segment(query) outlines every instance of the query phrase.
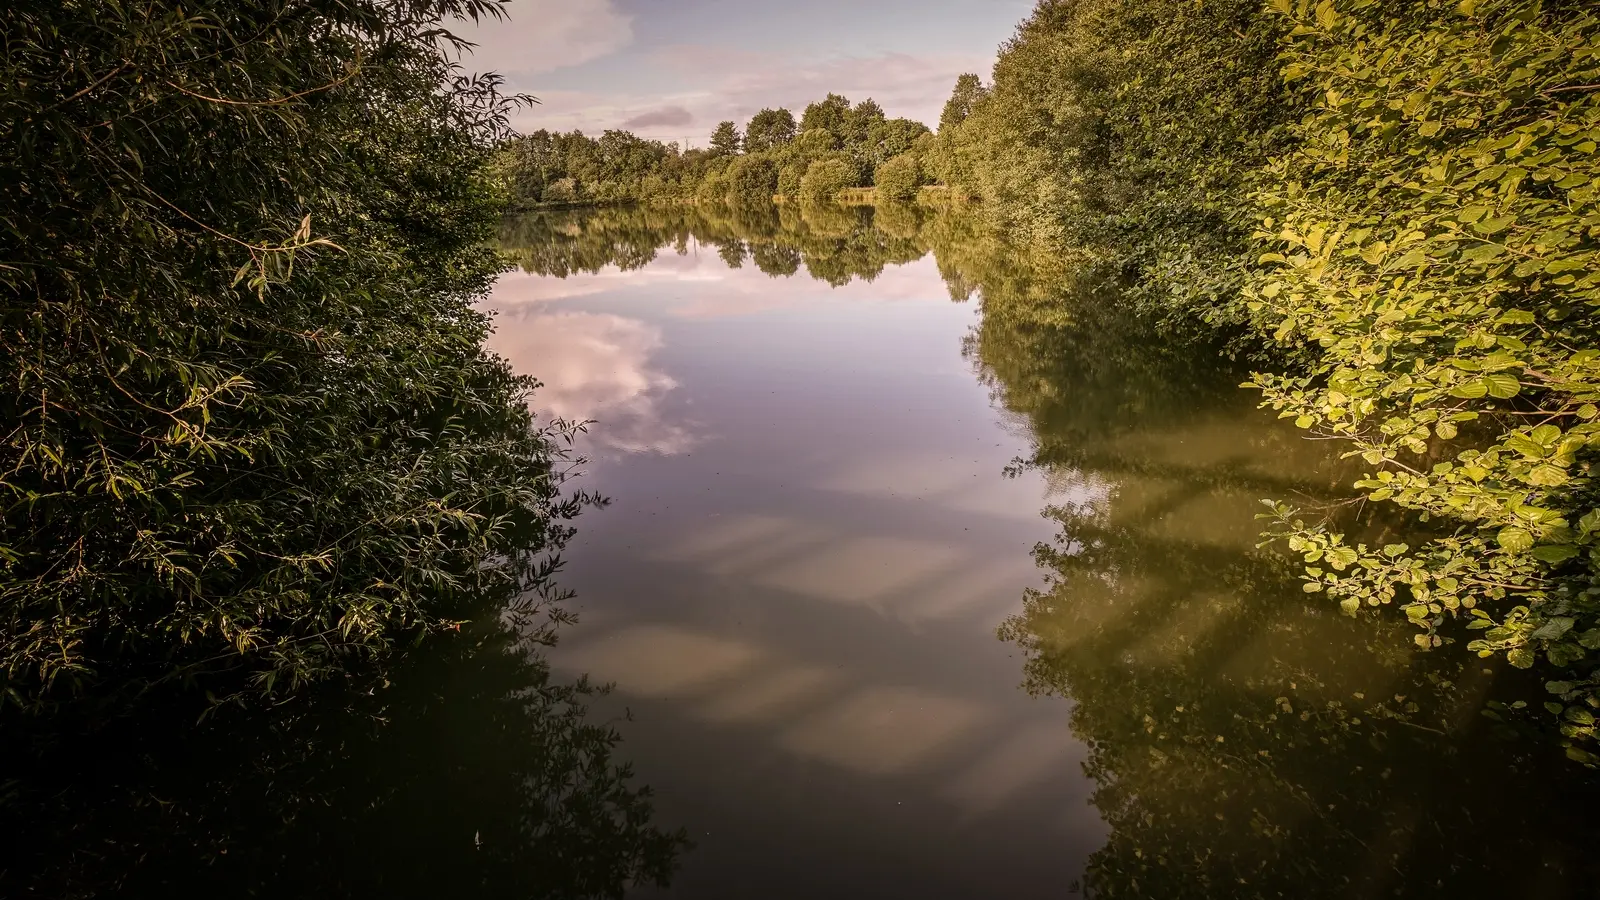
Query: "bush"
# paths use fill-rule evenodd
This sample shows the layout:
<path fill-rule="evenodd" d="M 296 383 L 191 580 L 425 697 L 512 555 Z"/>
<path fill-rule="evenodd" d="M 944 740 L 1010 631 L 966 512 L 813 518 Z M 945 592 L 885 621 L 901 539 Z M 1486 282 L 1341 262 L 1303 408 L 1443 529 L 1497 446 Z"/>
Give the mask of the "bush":
<path fill-rule="evenodd" d="M 879 166 L 875 173 L 875 184 L 879 199 L 897 202 L 908 202 L 915 199 L 923 181 L 921 166 L 916 157 L 910 154 L 902 154 L 891 158 Z"/>
<path fill-rule="evenodd" d="M 805 167 L 798 165 L 787 165 L 780 170 L 777 183 L 777 194 L 786 197 L 798 197 L 805 172 Z"/>
<path fill-rule="evenodd" d="M 506 131 L 507 105 L 491 80 L 459 79 L 432 28 L 452 10 L 491 15 L 493 4 L 439 0 L 347 0 L 289 16 L 280 0 L 192 0 L 179 15 L 167 4 L 5 5 L 0 16 L 7 44 L 0 95 L 0 260 L 0 561 L 0 695 L 35 710 L 79 692 L 231 674 L 207 687 L 277 690 L 450 626 L 466 597 L 521 579 L 527 551 L 548 539 L 555 492 L 549 444 L 534 430 L 524 401 L 531 384 L 482 349 L 489 319 L 473 308 L 503 265 L 488 244 L 501 209 L 484 168 Z"/>
<path fill-rule="evenodd" d="M 696 188 L 695 195 L 695 200 L 700 203 L 712 204 L 725 202 L 728 196 L 729 184 L 725 175 L 721 172 L 714 172 L 706 175 Z"/>
<path fill-rule="evenodd" d="M 829 158 L 812 162 L 801 182 L 799 194 L 802 199 L 812 202 L 826 202 L 834 200 L 841 191 L 856 184 L 857 174 L 853 166 L 842 160 L 834 158 Z"/>
<path fill-rule="evenodd" d="M 727 174 L 727 200 L 737 203 L 769 202 L 778 189 L 779 174 L 777 165 L 770 159 L 763 156 L 741 156 L 731 165 Z"/>
<path fill-rule="evenodd" d="M 579 192 L 576 180 L 569 177 L 555 180 L 544 188 L 541 199 L 548 203 L 569 203 L 576 202 L 579 198 Z"/>
<path fill-rule="evenodd" d="M 1347 612 L 1388 603 L 1402 604 L 1421 646 L 1437 646 L 1460 619 L 1482 632 L 1467 648 L 1527 668 L 1542 659 L 1556 670 L 1551 704 L 1571 741 L 1592 742 L 1600 686 L 1600 490 L 1593 468 L 1600 442 L 1600 200 L 1600 93 L 1584 88 L 1600 82 L 1600 16 L 1518 0 L 1399 15 L 1387 5 L 1335 4 L 1330 14 L 1283 11 L 1295 27 L 1286 52 L 1289 74 L 1306 80 L 1318 102 L 1294 132 L 1300 148 L 1274 161 L 1259 193 L 1262 263 L 1246 294 L 1263 327 L 1289 345 L 1317 348 L 1309 372 L 1256 378 L 1268 402 L 1302 427 L 1345 441 L 1372 469 L 1357 485 L 1368 495 L 1448 523 L 1448 535 L 1409 546 L 1366 547 L 1284 515 L 1284 532 L 1310 562 L 1304 587 L 1335 598 Z M 1593 764 L 1600 758 L 1575 745 L 1570 754 Z"/>

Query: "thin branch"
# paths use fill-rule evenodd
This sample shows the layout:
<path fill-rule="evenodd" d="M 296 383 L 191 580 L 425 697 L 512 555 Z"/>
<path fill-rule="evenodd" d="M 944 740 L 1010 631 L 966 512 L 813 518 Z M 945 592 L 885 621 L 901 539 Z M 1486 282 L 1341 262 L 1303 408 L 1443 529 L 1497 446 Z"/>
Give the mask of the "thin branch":
<path fill-rule="evenodd" d="M 314 93 L 330 90 L 348 81 L 363 70 L 359 50 L 356 61 L 344 76 L 326 84 L 272 99 L 247 101 L 208 96 L 188 89 L 174 82 L 166 81 L 166 85 L 186 95 L 210 102 L 238 106 L 264 106 L 281 105 Z"/>
<path fill-rule="evenodd" d="M 81 90 L 51 106 L 45 111 L 50 112 L 68 104 L 93 91 L 130 67 L 131 62 L 125 61 L 106 75 Z"/>

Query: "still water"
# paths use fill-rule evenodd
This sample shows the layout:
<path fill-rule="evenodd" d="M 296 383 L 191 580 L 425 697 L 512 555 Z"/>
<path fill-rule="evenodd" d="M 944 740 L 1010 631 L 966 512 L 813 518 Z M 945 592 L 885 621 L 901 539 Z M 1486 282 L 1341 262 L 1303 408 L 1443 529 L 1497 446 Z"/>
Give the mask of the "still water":
<path fill-rule="evenodd" d="M 733 211 L 658 209 L 536 215 L 508 223 L 501 243 L 520 266 L 495 287 L 493 348 L 543 383 L 533 401 L 546 417 L 589 421 L 578 485 L 611 501 L 580 515 L 553 596 L 484 598 L 483 622 L 417 647 L 388 668 L 255 710 L 219 709 L 197 724 L 192 703 L 60 734 L 9 735 L 0 783 L 0 896 L 859 898 L 1589 898 L 1600 896 L 1594 785 L 1518 705 L 1540 691 L 1524 674 L 1482 664 L 1455 645 L 1418 653 L 1397 614 L 1351 619 L 1300 591 L 1291 561 L 1259 543 L 1262 498 L 1329 510 L 1377 540 L 1404 539 L 1415 527 L 1340 505 L 1352 476 L 1334 452 L 1259 412 L 1218 348 L 1143 329 L 1118 314 L 1115 293 L 995 240 L 955 211 L 781 208 Z M 547 648 L 546 614 L 564 614 Z"/>
<path fill-rule="evenodd" d="M 496 349 L 545 384 L 537 403 L 557 416 L 590 420 L 585 485 L 615 500 L 583 520 L 563 578 L 581 618 L 551 656 L 558 669 L 611 683 L 625 754 L 656 793 L 659 820 L 684 826 L 695 844 L 667 896 L 708 897 L 1385 896 L 1595 896 L 1592 829 L 1574 792 L 1580 776 L 1546 745 L 1482 714 L 1488 702 L 1514 702 L 1520 688 L 1458 650 L 1419 655 L 1393 619 L 1349 619 L 1299 591 L 1289 561 L 1259 547 L 1261 498 L 1335 504 L 1352 477 L 1332 452 L 1260 412 L 1213 347 L 1183 346 L 1117 321 L 1106 293 L 1074 285 L 1068 274 L 984 239 L 956 217 L 905 210 L 786 210 L 755 213 L 619 212 L 528 220 L 507 237 L 524 265 L 495 289 Z"/>

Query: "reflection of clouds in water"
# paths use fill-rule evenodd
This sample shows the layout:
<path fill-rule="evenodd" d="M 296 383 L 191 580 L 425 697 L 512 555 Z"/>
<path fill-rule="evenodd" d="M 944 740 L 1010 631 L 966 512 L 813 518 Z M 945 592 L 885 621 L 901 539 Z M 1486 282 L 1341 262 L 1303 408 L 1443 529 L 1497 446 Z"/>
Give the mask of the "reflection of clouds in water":
<path fill-rule="evenodd" d="M 534 375 L 545 385 L 535 393 L 534 404 L 541 415 L 596 422 L 591 433 L 599 444 L 621 450 L 672 454 L 691 448 L 694 438 L 684 427 L 664 421 L 658 406 L 663 395 L 677 385 L 673 379 L 650 366 L 650 356 L 662 345 L 660 329 L 644 322 L 615 315 L 583 312 L 517 312 L 498 316 L 489 347 L 509 360 L 516 372 Z"/>

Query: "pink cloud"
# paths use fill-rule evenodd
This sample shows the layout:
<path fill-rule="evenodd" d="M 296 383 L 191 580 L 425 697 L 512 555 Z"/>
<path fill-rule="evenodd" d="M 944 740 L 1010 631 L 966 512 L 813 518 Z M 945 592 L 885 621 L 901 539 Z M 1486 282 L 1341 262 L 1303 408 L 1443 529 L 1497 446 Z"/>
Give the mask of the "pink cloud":
<path fill-rule="evenodd" d="M 957 76 L 964 72 L 987 72 L 989 59 L 976 55 L 915 56 L 899 52 L 862 57 L 837 57 L 807 62 L 765 58 L 756 66 L 745 52 L 683 46 L 669 48 L 656 56 L 657 63 L 675 69 L 679 80 L 699 82 L 693 89 L 664 94 L 646 92 L 539 91 L 535 82 L 531 88 L 543 104 L 524 112 L 515 124 L 525 132 L 541 128 L 595 133 L 636 121 L 637 133 L 669 141 L 687 136 L 698 143 L 707 139 L 710 123 L 727 120 L 743 123 L 763 107 L 786 106 L 798 114 L 807 103 L 823 98 L 828 92 L 841 93 L 856 101 L 872 97 L 892 116 L 903 116 L 934 125 Z M 693 122 L 704 126 L 686 135 L 680 133 L 689 125 L 657 124 L 644 118 L 668 108 L 685 111 Z"/>

